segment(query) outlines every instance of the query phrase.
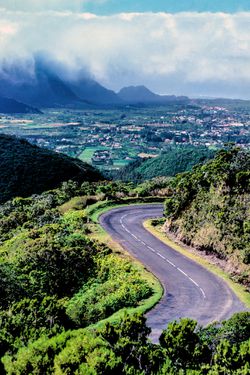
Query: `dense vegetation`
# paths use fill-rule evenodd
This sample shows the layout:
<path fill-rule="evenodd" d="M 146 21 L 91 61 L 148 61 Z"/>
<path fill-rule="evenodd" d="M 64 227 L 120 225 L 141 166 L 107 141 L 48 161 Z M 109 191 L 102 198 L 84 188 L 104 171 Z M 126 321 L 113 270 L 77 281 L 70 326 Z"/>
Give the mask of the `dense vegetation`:
<path fill-rule="evenodd" d="M 249 270 L 250 254 L 250 152 L 229 146 L 227 150 L 220 151 L 215 158 L 204 165 L 195 167 L 193 171 L 179 175 L 171 181 L 169 189 L 169 196 L 166 201 L 165 212 L 167 218 L 166 229 L 172 232 L 184 242 L 226 260 L 228 265 L 228 271 L 235 275 L 235 278 L 247 284 L 250 282 L 250 274 Z"/>
<path fill-rule="evenodd" d="M 30 180 L 25 174 L 29 166 L 31 171 L 39 164 L 39 176 L 48 183 L 48 172 L 52 177 L 70 170 L 77 181 L 64 182 L 59 188 L 25 198 L 16 198 L 0 205 L 0 373 L 9 375 L 46 374 L 107 375 L 111 374 L 142 375 L 215 375 L 219 374 L 246 375 L 250 373 L 250 313 L 235 314 L 230 320 L 200 328 L 194 320 L 186 319 L 170 323 L 162 333 L 158 345 L 151 343 L 149 330 L 142 315 L 122 314 L 105 324 L 97 324 L 121 309 L 139 306 L 144 300 L 152 295 L 152 289 L 138 268 L 126 257 L 114 252 L 104 244 L 90 238 L 94 226 L 89 217 L 90 209 L 101 203 L 121 202 L 125 197 L 127 202 L 151 196 L 168 197 L 166 203 L 167 226 L 187 242 L 194 243 L 194 238 L 202 238 L 203 242 L 200 247 L 247 266 L 249 262 L 249 153 L 233 148 L 219 153 L 214 160 L 174 178 L 160 177 L 138 184 L 115 182 L 87 182 L 98 179 L 99 174 L 92 168 L 68 158 L 33 147 L 26 142 L 2 136 L 3 141 L 18 167 L 12 171 L 15 177 L 24 172 L 24 178 L 39 192 L 36 171 Z M 216 225 L 216 231 L 209 231 L 209 246 L 205 244 L 207 227 Z M 204 231 L 196 237 L 196 232 L 205 225 Z M 190 231 L 190 240 L 184 230 Z M 247 276 L 242 273 L 242 278 L 246 281 Z M 3 169 L 3 175 L 10 172 Z M 5 162 L 8 157 L 3 153 Z"/>
<path fill-rule="evenodd" d="M 0 206 L 0 291 L 1 295 L 0 308 L 0 354 L 1 358 L 7 352 L 10 357 L 33 341 L 45 336 L 49 338 L 71 329 L 76 329 L 86 327 L 108 317 L 123 307 L 136 307 L 138 303 L 152 294 L 151 289 L 147 282 L 129 260 L 114 253 L 106 246 L 92 240 L 88 237 L 89 230 L 88 219 L 84 210 L 87 205 L 101 200 L 105 200 L 107 196 L 104 192 L 108 184 L 86 182 L 81 185 L 74 182 L 63 183 L 62 188 L 27 198 L 17 198 Z M 113 193 L 122 189 L 118 185 L 114 184 Z M 5 373 L 2 367 L 0 373 Z M 77 200 L 78 204 L 74 206 Z"/>
<path fill-rule="evenodd" d="M 88 223 L 87 206 L 109 199 L 118 202 L 123 197 L 144 196 L 148 194 L 170 194 L 169 179 L 156 179 L 137 186 L 115 182 L 106 183 L 100 182 L 92 183 L 86 182 L 81 185 L 74 182 L 63 183 L 61 188 L 28 198 L 17 198 L 0 206 L 0 355 L 2 359 L 0 373 L 12 375 L 75 374 L 111 374 L 202 375 L 232 374 L 245 375 L 249 373 L 249 339 L 250 317 L 249 313 L 237 314 L 228 321 L 211 325 L 205 328 L 198 327 L 196 322 L 188 319 L 170 323 L 160 338 L 160 345 L 151 344 L 149 337 L 150 330 L 145 324 L 145 317 L 136 315 L 126 315 L 117 322 L 93 327 L 92 323 L 97 323 L 122 308 L 136 306 L 144 299 L 150 296 L 152 292 L 147 282 L 129 260 L 113 252 L 106 246 L 89 239 L 89 234 L 93 224 Z"/>
<path fill-rule="evenodd" d="M 7 374 L 12 375 L 21 375 L 31 374 L 42 375 L 46 374 L 111 375 L 121 374 L 134 375 L 216 375 L 220 374 L 235 375 L 248 375 L 250 371 L 250 341 L 249 337 L 250 327 L 250 313 L 242 313 L 234 315 L 231 319 L 220 324 L 216 323 L 204 328 L 198 326 L 194 320 L 184 319 L 170 323 L 166 329 L 161 333 L 159 345 L 153 344 L 148 340 L 150 330 L 145 323 L 145 318 L 139 315 L 126 316 L 117 324 L 106 324 L 105 328 L 93 329 L 81 329 L 64 332 L 51 338 L 44 335 L 34 342 L 29 343 L 27 347 L 20 349 L 15 356 L 6 355 L 3 360 Z"/>
<path fill-rule="evenodd" d="M 27 141 L 6 135 L 0 134 L 0 201 L 1 203 L 18 196 L 25 197 L 35 193 L 41 193 L 46 190 L 58 187 L 62 182 L 70 179 L 80 181 L 97 181 L 101 177 L 98 171 L 86 164 L 78 160 L 44 149 L 31 145 Z"/>
<path fill-rule="evenodd" d="M 138 159 L 122 169 L 115 174 L 115 178 L 125 181 L 136 181 L 138 182 L 147 180 L 161 176 L 174 176 L 179 173 L 191 170 L 193 166 L 206 161 L 214 156 L 215 152 L 203 146 L 198 146 L 187 145 L 183 146 L 171 146 L 158 157 L 149 159 Z"/>

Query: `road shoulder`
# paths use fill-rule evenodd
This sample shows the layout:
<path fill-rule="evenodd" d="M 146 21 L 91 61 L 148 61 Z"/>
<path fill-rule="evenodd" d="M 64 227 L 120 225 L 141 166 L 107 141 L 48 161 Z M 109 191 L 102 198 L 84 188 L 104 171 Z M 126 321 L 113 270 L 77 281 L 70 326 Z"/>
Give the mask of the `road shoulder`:
<path fill-rule="evenodd" d="M 152 226 L 152 220 L 146 220 L 143 225 L 149 232 L 174 250 L 180 253 L 186 257 L 191 259 L 205 268 L 209 271 L 223 279 L 227 284 L 233 291 L 235 293 L 242 303 L 244 303 L 247 309 L 250 309 L 250 294 L 245 287 L 233 281 L 228 274 L 217 266 L 209 262 L 200 255 L 196 253 L 191 252 L 186 248 L 175 242 L 167 236 L 167 234 L 162 232 L 160 226 Z"/>
<path fill-rule="evenodd" d="M 150 271 L 146 269 L 144 265 L 133 257 L 130 254 L 119 242 L 114 240 L 101 226 L 99 223 L 93 222 L 88 225 L 90 232 L 89 236 L 91 240 L 97 241 L 106 245 L 113 251 L 113 253 L 117 254 L 121 257 L 128 259 L 135 269 L 137 269 L 140 273 L 142 278 L 147 281 L 148 284 L 152 290 L 152 295 L 148 298 L 141 301 L 137 307 L 125 308 L 116 312 L 104 321 L 118 321 L 125 311 L 129 314 L 140 313 L 145 314 L 156 306 L 161 299 L 163 294 L 163 288 L 160 282 Z M 117 208 L 117 206 L 112 207 L 105 207 L 104 211 L 103 208 L 98 216 L 112 209 Z"/>

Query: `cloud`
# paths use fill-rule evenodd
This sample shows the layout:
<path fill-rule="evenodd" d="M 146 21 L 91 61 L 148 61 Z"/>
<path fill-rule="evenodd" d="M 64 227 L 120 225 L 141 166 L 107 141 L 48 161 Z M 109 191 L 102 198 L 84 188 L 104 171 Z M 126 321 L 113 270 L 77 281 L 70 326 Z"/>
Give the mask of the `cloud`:
<path fill-rule="evenodd" d="M 0 0 L 0 8 L 16 11 L 36 11 L 59 10 L 65 10 L 80 11 L 82 6 L 85 2 L 82 0 L 70 0 L 72 1 L 64 0 L 18 0 Z"/>
<path fill-rule="evenodd" d="M 246 12 L 233 14 L 219 13 L 200 13 L 190 12 L 174 14 L 160 13 L 126 13 L 109 16 L 97 16 L 92 14 L 68 11 L 58 11 L 50 11 L 22 12 L 6 10 L 0 11 L 0 62 L 13 61 L 17 59 L 21 60 L 32 61 L 34 55 L 41 51 L 52 59 L 57 60 L 68 67 L 68 71 L 76 74 L 83 68 L 89 72 L 98 80 L 110 87 L 116 89 L 124 85 L 133 84 L 147 84 L 153 89 L 159 92 L 198 95 L 218 95 L 250 97 L 250 38 L 250 13 Z"/>
<path fill-rule="evenodd" d="M 75 12 L 79 12 L 83 10 L 87 6 L 90 4 L 93 5 L 102 5 L 110 0 L 50 0 L 0 0 L 0 7 L 7 10 L 18 11 L 30 12 L 41 11 L 47 11 L 51 10 L 58 11 L 67 11 L 69 10 Z"/>

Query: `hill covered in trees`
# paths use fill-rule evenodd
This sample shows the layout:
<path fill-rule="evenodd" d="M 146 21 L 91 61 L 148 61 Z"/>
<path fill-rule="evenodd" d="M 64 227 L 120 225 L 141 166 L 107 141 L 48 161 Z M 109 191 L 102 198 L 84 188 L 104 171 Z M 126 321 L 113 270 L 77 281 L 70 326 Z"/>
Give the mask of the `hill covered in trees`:
<path fill-rule="evenodd" d="M 159 157 L 148 159 L 140 159 L 133 162 L 119 171 L 113 176 L 117 179 L 120 179 L 124 181 L 138 181 L 138 182 L 147 180 L 161 176 L 174 176 L 179 173 L 191 170 L 194 165 L 201 163 L 203 163 L 214 156 L 215 152 L 203 146 L 197 146 L 187 145 L 185 146 L 169 146 L 168 150 L 163 152 Z"/>
<path fill-rule="evenodd" d="M 125 103 L 137 105 L 135 104 L 159 104 L 157 105 L 164 104 L 187 104 L 191 101 L 187 96 L 164 95 L 159 95 L 154 93 L 144 86 L 128 86 L 130 87 L 125 87 L 121 89 L 118 93 L 118 95 Z"/>
<path fill-rule="evenodd" d="M 58 187 L 64 181 L 70 180 L 83 181 L 95 181 L 102 178 L 99 172 L 89 165 L 78 160 L 32 145 L 25 140 L 1 134 L 0 135 L 0 203 L 17 196 L 26 197 L 32 194 L 41 192 Z"/>
<path fill-rule="evenodd" d="M 201 166 L 196 166 L 193 171 L 178 175 L 170 183 L 169 196 L 166 201 L 165 208 L 165 214 L 167 218 L 165 229 L 173 233 L 182 241 L 197 248 L 227 261 L 228 271 L 245 284 L 250 284 L 250 271 L 249 267 L 250 259 L 250 152 L 231 147 L 229 149 L 220 151 L 214 159 Z"/>

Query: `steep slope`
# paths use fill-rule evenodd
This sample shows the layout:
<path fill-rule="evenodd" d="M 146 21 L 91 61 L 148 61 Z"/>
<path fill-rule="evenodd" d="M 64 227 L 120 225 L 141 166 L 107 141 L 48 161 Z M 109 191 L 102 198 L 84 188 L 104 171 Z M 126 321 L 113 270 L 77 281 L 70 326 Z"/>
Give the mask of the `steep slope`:
<path fill-rule="evenodd" d="M 69 78 L 66 73 L 52 63 L 51 64 L 41 57 L 37 57 L 35 61 L 34 70 L 32 73 L 22 69 L 19 65 L 15 69 L 7 66 L 4 72 L 0 74 L 0 95 L 24 102 L 30 105 L 40 107 L 59 107 L 64 106 L 82 108 L 90 108 L 96 105 L 121 103 L 121 99 L 112 91 L 105 88 L 92 79 L 81 76 L 74 78 Z"/>
<path fill-rule="evenodd" d="M 119 97 L 114 91 L 107 89 L 94 80 L 85 78 L 78 78 L 80 79 L 68 82 L 68 85 L 71 89 L 78 97 L 87 102 L 98 105 L 105 104 L 103 105 L 110 104 L 122 104 L 123 101 Z"/>
<path fill-rule="evenodd" d="M 196 167 L 193 171 L 177 176 L 172 182 L 172 195 L 166 200 L 165 209 L 165 214 L 167 218 L 165 229 L 175 234 L 180 240 L 209 254 L 213 254 L 226 261 L 228 271 L 241 281 L 250 285 L 250 270 L 249 266 L 250 260 L 250 153 L 236 148 L 222 151 L 211 161 L 204 165 Z"/>
<path fill-rule="evenodd" d="M 170 146 L 168 150 L 163 153 L 158 157 L 150 159 L 140 159 L 133 162 L 116 173 L 115 178 L 125 181 L 142 181 L 161 176 L 173 176 L 179 173 L 191 170 L 194 165 L 198 164 L 210 159 L 214 156 L 214 152 L 205 147 L 197 147 L 189 145 L 187 146 L 180 146 L 178 147 Z"/>
<path fill-rule="evenodd" d="M 128 103 L 131 104 L 137 104 L 141 103 L 148 104 L 157 104 L 172 103 L 176 103 L 180 102 L 181 103 L 188 102 L 189 100 L 188 98 L 184 96 L 164 95 L 159 95 L 154 93 L 144 86 L 128 86 L 130 87 L 125 87 L 121 89 L 118 95 L 123 101 Z"/>
<path fill-rule="evenodd" d="M 42 113 L 37 109 L 35 108 L 22 103 L 12 99 L 1 97 L 0 98 L 0 113 L 10 114 L 23 113 L 21 114 L 34 113 Z"/>
<path fill-rule="evenodd" d="M 66 181 L 70 179 L 80 181 L 96 181 L 102 177 L 97 170 L 85 163 L 54 152 L 31 145 L 27 141 L 6 135 L 0 135 L 0 201 L 1 203 L 13 197 L 20 196 L 25 197 L 35 193 L 39 193 L 59 186 L 61 182 Z"/>
<path fill-rule="evenodd" d="M 34 69 L 34 75 L 29 75 L 20 68 L 13 70 L 15 71 L 9 70 L 0 76 L 0 95 L 9 97 L 19 101 L 22 101 L 30 105 L 40 107 L 53 107 L 77 104 L 80 104 L 81 100 L 72 91 L 59 77 L 55 72 L 42 61 L 37 60 Z"/>

